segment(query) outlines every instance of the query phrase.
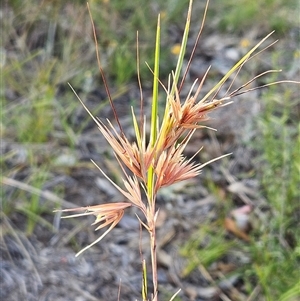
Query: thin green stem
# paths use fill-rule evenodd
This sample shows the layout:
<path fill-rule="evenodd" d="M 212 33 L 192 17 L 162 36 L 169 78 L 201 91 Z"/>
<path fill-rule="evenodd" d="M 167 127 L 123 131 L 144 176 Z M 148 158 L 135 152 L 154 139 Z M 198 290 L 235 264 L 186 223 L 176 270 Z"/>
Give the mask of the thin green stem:
<path fill-rule="evenodd" d="M 153 83 L 152 109 L 151 114 L 151 125 L 150 140 L 150 144 L 151 148 L 154 148 L 156 141 L 157 137 L 158 115 L 158 97 L 159 75 L 159 71 L 160 49 L 160 14 L 158 17 L 156 37 L 155 50 L 154 76 Z M 148 170 L 147 187 L 149 203 L 150 207 L 154 206 L 154 197 L 153 193 L 154 189 L 154 167 L 151 165 Z"/>
<path fill-rule="evenodd" d="M 153 278 L 153 295 L 152 300 L 157 301 L 158 290 L 157 269 L 156 239 L 155 224 L 155 205 L 154 182 L 154 167 L 155 166 L 151 165 L 148 170 L 147 179 L 147 190 L 149 206 L 148 217 L 148 223 L 150 239 L 151 257 L 152 272 Z M 157 138 L 158 124 L 158 98 L 159 76 L 160 49 L 160 16 L 158 16 L 155 49 L 154 76 L 153 83 L 152 109 L 151 114 L 151 120 L 150 145 L 152 150 L 155 146 Z M 153 156 L 156 157 L 156 154 Z"/>
<path fill-rule="evenodd" d="M 143 301 L 146 301 L 147 299 L 148 292 L 147 291 L 148 284 L 147 283 L 147 274 L 146 261 L 144 260 L 143 259 L 142 264 L 143 277 L 142 286 L 142 295 Z"/>

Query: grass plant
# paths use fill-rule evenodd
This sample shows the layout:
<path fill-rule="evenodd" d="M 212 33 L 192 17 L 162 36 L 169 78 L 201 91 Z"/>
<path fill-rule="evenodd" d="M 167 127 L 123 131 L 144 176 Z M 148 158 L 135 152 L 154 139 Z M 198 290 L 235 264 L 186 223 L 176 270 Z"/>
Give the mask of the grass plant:
<path fill-rule="evenodd" d="M 61 210 L 71 214 L 63 217 L 68 218 L 91 215 L 97 217 L 92 225 L 97 225 L 96 230 L 109 226 L 107 230 L 92 243 L 78 252 L 77 256 L 103 239 L 119 222 L 127 208 L 133 206 L 137 207 L 143 216 L 136 216 L 141 224 L 149 233 L 149 247 L 151 251 L 152 285 L 152 292 L 148 294 L 148 284 L 146 267 L 143 263 L 142 300 L 158 300 L 158 288 L 156 248 L 156 221 L 160 210 L 156 206 L 156 197 L 160 188 L 197 176 L 206 165 L 225 156 L 221 156 L 203 164 L 192 161 L 201 149 L 189 160 L 184 156 L 183 152 L 195 131 L 205 127 L 202 123 L 208 119 L 207 113 L 228 104 L 235 97 L 253 90 L 245 88 L 256 79 L 268 73 L 277 72 L 273 70 L 261 73 L 236 89 L 231 88 L 243 65 L 247 63 L 262 44 L 269 38 L 270 34 L 263 39 L 238 61 L 213 88 L 201 98 L 199 96 L 209 68 L 200 82 L 194 82 L 187 97 L 183 100 L 181 94 L 182 88 L 203 28 L 203 23 L 200 28 L 193 51 L 182 79 L 178 81 L 183 70 L 183 64 L 190 26 L 192 7 L 192 1 L 190 1 L 185 28 L 175 71 L 171 72 L 167 88 L 159 81 L 160 75 L 161 21 L 159 15 L 157 23 L 153 69 L 148 65 L 153 77 L 152 109 L 151 114 L 149 142 L 146 135 L 146 128 L 147 122 L 144 112 L 144 105 L 142 84 L 139 71 L 138 78 L 141 95 L 140 114 L 138 118 L 133 107 L 132 110 L 132 117 L 135 139 L 133 143 L 127 138 L 122 126 L 113 102 L 101 62 L 97 45 L 95 26 L 93 25 L 98 65 L 113 112 L 117 126 L 115 127 L 109 119 L 106 124 L 92 114 L 74 90 L 77 97 L 96 124 L 99 130 L 113 149 L 117 161 L 124 175 L 122 187 L 117 184 L 93 161 L 103 176 L 125 196 L 128 202 L 112 203 Z M 165 108 L 163 115 L 159 116 L 158 107 L 160 86 L 166 95 Z M 223 254 L 227 248 L 215 254 L 210 249 L 208 252 L 208 262 Z M 219 91 L 227 81 L 231 82 L 225 94 L 221 96 Z M 206 5 L 203 21 L 204 22 L 207 9 Z M 275 82 L 261 87 L 277 84 Z M 139 69 L 139 53 L 137 53 Z M 176 293 L 171 299 L 175 298 Z"/>
<path fill-rule="evenodd" d="M 170 70 L 173 63 L 168 44 L 165 39 L 170 23 L 181 28 L 182 11 L 189 1 L 157 1 L 162 9 L 160 26 L 156 28 L 156 13 L 149 1 L 102 1 L 107 9 L 103 9 L 95 2 L 90 3 L 101 50 L 101 67 L 107 76 L 106 82 L 114 81 L 116 88 L 105 101 L 92 109 L 93 115 L 100 115 L 104 104 L 127 90 L 129 82 L 138 75 L 144 86 L 154 85 L 150 143 L 146 131 L 147 122 L 144 116 L 142 94 L 141 99 L 140 117 L 136 116 L 137 109 L 132 114 L 136 139 L 133 144 L 127 140 L 121 124 L 119 128 L 113 128 L 108 120 L 105 124 L 92 116 L 98 126 L 113 148 L 124 175 L 123 186 L 117 188 L 131 201 L 118 204 L 109 204 L 73 209 L 79 216 L 92 214 L 96 216 L 95 224 L 100 223 L 97 229 L 109 227 L 92 245 L 99 241 L 117 224 L 126 208 L 132 206 L 140 207 L 142 214 L 139 218 L 149 233 L 151 240 L 153 285 L 146 286 L 148 275 L 144 266 L 143 300 L 158 300 L 158 285 L 156 277 L 155 240 L 155 221 L 159 213 L 155 205 L 156 195 L 160 187 L 194 176 L 205 166 L 196 163 L 197 155 L 190 159 L 185 158 L 183 152 L 195 128 L 202 127 L 207 113 L 228 103 L 241 92 L 233 90 L 224 95 L 218 93 L 226 80 L 230 82 L 250 58 L 250 52 L 205 96 L 197 97 L 203 83 L 197 82 L 186 99 L 182 99 L 181 91 L 183 82 L 180 77 L 184 72 L 182 64 L 189 24 L 188 18 L 178 63 L 166 86 L 160 82 Z M 44 1 L 40 2 L 12 0 L 5 3 L 13 9 L 1 19 L 3 45 L 8 46 L 7 51 L 1 46 L 2 83 L 6 92 L 1 91 L 1 135 L 16 148 L 7 152 L 0 158 L 3 171 L 2 184 L 16 188 L 7 192 L 2 189 L 1 216 L 16 218 L 23 214 L 26 221 L 24 231 L 30 236 L 38 224 L 50 230 L 52 226 L 45 217 L 54 206 L 61 204 L 65 208 L 75 207 L 45 189 L 45 182 L 57 176 L 53 153 L 62 145 L 75 149 L 79 135 L 85 130 L 88 118 L 77 127 L 69 121 L 78 108 L 72 91 L 64 88 L 69 80 L 84 102 L 96 86 L 98 70 L 94 61 L 94 41 L 90 37 L 91 26 L 81 1 L 64 2 L 56 1 Z M 244 276 L 246 292 L 249 296 L 258 286 L 261 290 L 262 300 L 297 300 L 300 294 L 295 267 L 299 263 L 300 250 L 297 228 L 298 213 L 297 204 L 299 197 L 297 188 L 299 171 L 299 125 L 295 124 L 296 104 L 289 105 L 290 91 L 284 89 L 274 102 L 274 90 L 264 95 L 267 102 L 265 115 L 260 118 L 261 135 L 262 139 L 258 139 L 258 152 L 263 153 L 258 165 L 262 166 L 258 176 L 262 181 L 262 192 L 268 200 L 271 223 L 255 231 L 256 239 L 249 247 L 240 242 L 228 243 L 224 231 L 219 231 L 223 221 L 204 226 L 198 234 L 202 237 L 209 235 L 211 243 L 199 250 L 199 240 L 186 242 L 195 261 L 190 262 L 185 272 L 187 274 L 201 263 L 208 269 L 211 263 L 236 248 L 251 255 L 251 262 L 240 269 Z M 286 5 L 295 2 L 264 1 L 263 10 L 250 1 L 212 3 L 213 12 L 219 16 L 221 27 L 236 31 L 247 27 L 254 19 L 263 23 L 262 28 L 269 30 L 278 29 L 280 33 L 295 23 L 297 8 L 286 18 Z M 271 18 L 271 25 L 265 16 L 273 16 L 274 9 L 282 18 Z M 135 60 L 137 48 L 139 61 L 143 62 L 147 58 L 148 66 L 140 62 L 137 69 Z M 139 44 L 136 48 L 136 30 L 140 31 Z M 157 31 L 156 56 L 153 43 Z M 178 296 L 167 295 L 169 299 L 177 300 Z M 113 180 L 122 184 L 122 179 Z M 232 203 L 227 198 L 228 208 Z"/>

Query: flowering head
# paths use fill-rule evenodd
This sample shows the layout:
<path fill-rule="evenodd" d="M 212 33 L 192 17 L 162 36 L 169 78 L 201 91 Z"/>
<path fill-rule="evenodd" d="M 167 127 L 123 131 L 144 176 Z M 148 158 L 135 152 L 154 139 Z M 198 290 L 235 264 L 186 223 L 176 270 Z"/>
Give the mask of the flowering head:
<path fill-rule="evenodd" d="M 120 221 L 124 214 L 124 210 L 132 205 L 131 203 L 119 202 L 121 203 L 111 203 L 85 207 L 81 207 L 70 209 L 65 209 L 60 211 L 65 212 L 83 212 L 81 213 L 77 213 L 66 216 L 63 216 L 63 218 L 68 218 L 92 215 L 97 217 L 92 225 L 101 224 L 94 230 L 98 230 L 110 225 L 110 227 L 98 238 L 94 242 L 87 246 L 75 255 L 77 256 L 95 244 L 103 239 Z"/>

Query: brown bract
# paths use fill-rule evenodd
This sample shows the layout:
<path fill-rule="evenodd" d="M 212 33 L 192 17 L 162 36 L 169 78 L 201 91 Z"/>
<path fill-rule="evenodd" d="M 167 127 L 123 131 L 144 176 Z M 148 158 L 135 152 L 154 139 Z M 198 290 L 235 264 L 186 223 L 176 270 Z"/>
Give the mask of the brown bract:
<path fill-rule="evenodd" d="M 139 149 L 136 143 L 130 143 L 124 134 L 122 135 L 118 133 L 109 120 L 108 120 L 111 130 L 100 121 L 96 122 L 100 131 L 106 139 L 111 146 L 113 150 L 123 164 L 128 168 L 138 177 L 145 180 L 146 176 L 146 172 L 150 166 L 153 155 L 153 151 L 148 151 L 144 149 Z"/>
<path fill-rule="evenodd" d="M 194 158 L 187 160 L 185 156 L 182 154 L 188 142 L 194 131 L 190 131 L 189 135 L 184 139 L 181 143 L 175 144 L 167 150 L 163 151 L 158 158 L 155 168 L 156 180 L 155 191 L 157 192 L 160 188 L 164 186 L 168 186 L 180 181 L 186 180 L 192 178 L 196 176 L 200 173 L 201 166 L 199 164 L 195 164 L 190 161 Z"/>
<path fill-rule="evenodd" d="M 185 101 L 182 104 L 178 90 L 176 88 L 175 96 L 169 95 L 167 98 L 168 113 L 164 117 L 157 143 L 157 153 L 172 146 L 175 143 L 186 133 L 188 133 L 192 130 L 205 127 L 202 123 L 210 118 L 206 115 L 211 111 L 224 105 L 223 103 L 228 100 L 228 98 L 218 99 L 220 100 L 214 99 L 212 101 L 202 100 L 196 102 L 202 86 L 201 82 L 198 88 L 194 95 L 190 92 Z M 193 85 L 191 89 L 193 89 Z"/>

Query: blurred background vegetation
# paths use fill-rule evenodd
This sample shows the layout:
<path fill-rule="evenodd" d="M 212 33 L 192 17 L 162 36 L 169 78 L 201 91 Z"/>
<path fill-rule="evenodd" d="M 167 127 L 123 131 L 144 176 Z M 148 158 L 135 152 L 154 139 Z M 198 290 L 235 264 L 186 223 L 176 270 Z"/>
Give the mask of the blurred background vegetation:
<path fill-rule="evenodd" d="M 1 27 L 1 125 L 2 147 L 1 156 L 2 184 L 8 184 L 6 179 L 14 179 L 40 191 L 47 189 L 47 183 L 54 181 L 59 173 L 71 173 L 71 168 L 80 164 L 75 155 L 78 138 L 82 134 L 89 120 L 87 116 L 81 118 L 79 123 L 73 118 L 77 115 L 79 104 L 67 83 L 71 83 L 84 101 L 102 86 L 96 62 L 95 48 L 90 21 L 85 1 L 33 1 L 9 0 L 2 5 Z M 201 264 L 207 267 L 226 253 L 237 249 L 247 254 L 250 259 L 240 270 L 246 285 L 249 297 L 258 284 L 261 288 L 257 298 L 246 300 L 300 300 L 299 263 L 300 257 L 299 221 L 300 217 L 299 198 L 300 144 L 299 105 L 299 86 L 284 85 L 270 89 L 262 95 L 264 108 L 257 118 L 258 139 L 246 146 L 255 149 L 256 175 L 260 183 L 260 194 L 264 196 L 270 208 L 265 223 L 260 220 L 260 226 L 256 227 L 251 244 L 228 243 L 225 233 L 219 231 L 222 219 L 233 203 L 230 198 L 220 206 L 220 218 L 214 223 L 201 227 L 198 237 L 209 236 L 212 243 L 200 250 L 193 237 L 181 251 L 194 260 L 190 265 L 190 271 Z M 140 62 L 147 61 L 152 67 L 155 29 L 158 12 L 162 17 L 162 55 L 161 75 L 165 79 L 174 66 L 172 48 L 180 41 L 188 0 L 129 1 L 111 0 L 95 1 L 91 0 L 90 5 L 97 32 L 102 64 L 114 97 L 125 94 L 136 81 L 136 31 L 139 31 Z M 231 0 L 221 1 L 217 0 L 210 3 L 204 36 L 213 32 L 228 33 L 242 38 L 254 28 L 258 28 L 261 37 L 274 29 L 276 36 L 286 43 L 292 38 L 298 45 L 298 49 L 285 59 L 285 45 L 274 49 L 272 60 L 276 68 L 283 68 L 293 74 L 293 68 L 299 68 L 299 4 L 297 0 Z M 30 236 L 38 223 L 53 231 L 51 220 L 54 203 L 41 203 L 40 196 L 20 188 L 7 192 L 2 188 L 2 214 L 13 220 L 17 214 L 23 216 L 24 226 L 19 228 Z M 193 16 L 198 25 L 202 17 L 205 1 L 195 1 Z M 141 77 L 146 88 L 151 86 L 151 74 L 145 64 L 141 64 Z M 65 189 L 62 185 L 51 185 L 52 192 L 63 199 Z M 93 108 L 93 113 L 99 116 L 107 99 L 103 98 Z M 62 162 L 57 159 L 65 151 L 69 160 Z M 208 183 L 213 191 L 214 183 Z"/>

